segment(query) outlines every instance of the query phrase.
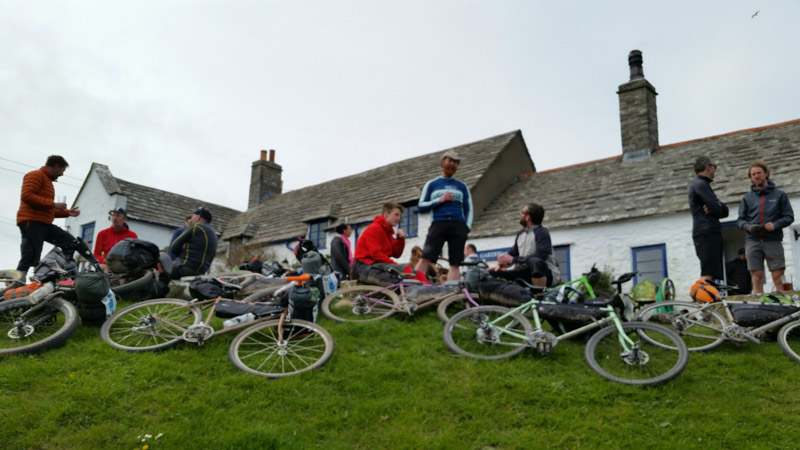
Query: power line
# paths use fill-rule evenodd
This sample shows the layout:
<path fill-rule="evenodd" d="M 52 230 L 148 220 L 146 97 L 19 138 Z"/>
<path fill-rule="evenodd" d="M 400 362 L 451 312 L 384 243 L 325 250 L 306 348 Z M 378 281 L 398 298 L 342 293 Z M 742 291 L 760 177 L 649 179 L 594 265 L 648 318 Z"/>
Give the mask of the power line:
<path fill-rule="evenodd" d="M 23 163 L 6 158 L 0 157 L 0 160 L 8 161 L 9 162 L 20 165 L 36 169 L 39 167 L 24 163 Z M 61 175 L 65 178 L 69 178 L 78 181 L 83 181 L 82 179 L 66 175 Z M 11 169 L 6 169 L 9 170 Z M 17 172 L 20 173 L 22 172 Z"/>
<path fill-rule="evenodd" d="M 24 175 L 27 173 L 3 167 L 0 167 L 0 169 L 6 170 L 12 172 Z M 80 188 L 80 186 L 68 183 L 61 181 L 63 182 L 58 182 L 62 185 L 71 186 L 76 188 Z M 83 180 L 78 180 L 81 181 Z"/>

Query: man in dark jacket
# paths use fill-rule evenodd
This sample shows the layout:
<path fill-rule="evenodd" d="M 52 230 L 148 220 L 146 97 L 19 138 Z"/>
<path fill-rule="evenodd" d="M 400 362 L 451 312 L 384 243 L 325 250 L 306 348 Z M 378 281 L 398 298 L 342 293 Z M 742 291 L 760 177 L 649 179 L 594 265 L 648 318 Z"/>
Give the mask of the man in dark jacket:
<path fill-rule="evenodd" d="M 549 231 L 541 225 L 544 217 L 544 208 L 536 203 L 532 203 L 523 207 L 519 221 L 523 228 L 516 236 L 513 246 L 509 253 L 498 256 L 498 265 L 489 269 L 495 277 L 513 280 L 519 278 L 529 281 L 534 285 L 551 287 L 560 283 L 560 271 L 552 247 Z M 500 270 L 512 264 L 516 266 L 509 270 Z"/>
<path fill-rule="evenodd" d="M 767 261 L 776 290 L 781 290 L 785 265 L 782 230 L 793 222 L 793 211 L 786 194 L 775 186 L 769 179 L 769 168 L 764 161 L 753 161 L 747 173 L 752 183 L 750 191 L 743 198 L 739 207 L 737 226 L 746 232 L 745 245 L 748 268 L 751 274 L 754 293 L 762 295 L 765 278 L 764 271 L 764 258 Z"/>
<path fill-rule="evenodd" d="M 173 241 L 170 247 L 170 252 L 177 255 L 171 274 L 171 279 L 178 279 L 185 276 L 193 276 L 205 274 L 209 269 L 215 255 L 217 247 L 217 234 L 210 225 L 212 218 L 211 212 L 202 206 L 193 213 L 191 225 Z"/>
<path fill-rule="evenodd" d="M 720 218 L 728 217 L 729 212 L 728 207 L 719 200 L 711 188 L 710 184 L 714 178 L 717 167 L 709 157 L 701 156 L 695 161 L 694 169 L 697 176 L 690 184 L 688 197 L 690 210 L 693 218 L 692 236 L 696 252 L 701 264 L 701 278 L 709 280 L 722 278 L 723 272 L 722 264 L 723 252 Z"/>

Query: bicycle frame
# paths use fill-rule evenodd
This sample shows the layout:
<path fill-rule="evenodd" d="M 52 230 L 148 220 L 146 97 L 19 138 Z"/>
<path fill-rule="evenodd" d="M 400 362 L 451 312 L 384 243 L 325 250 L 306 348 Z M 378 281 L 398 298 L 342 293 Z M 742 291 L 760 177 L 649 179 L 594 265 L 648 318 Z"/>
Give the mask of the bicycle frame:
<path fill-rule="evenodd" d="M 609 323 L 613 322 L 618 332 L 618 338 L 625 351 L 629 351 L 635 344 L 624 332 L 622 328 L 621 321 L 611 306 L 603 306 L 596 309 L 606 312 L 607 316 L 577 329 L 555 336 L 558 342 L 583 334 L 585 332 L 600 328 Z M 532 300 L 511 310 L 489 323 L 489 325 L 498 329 L 501 333 L 510 335 L 527 342 L 529 337 L 508 328 L 497 323 L 509 318 L 514 314 L 518 313 L 523 315 L 529 311 L 532 311 L 534 331 L 542 331 L 542 322 L 536 307 L 540 305 L 555 305 L 556 303 L 537 300 Z"/>

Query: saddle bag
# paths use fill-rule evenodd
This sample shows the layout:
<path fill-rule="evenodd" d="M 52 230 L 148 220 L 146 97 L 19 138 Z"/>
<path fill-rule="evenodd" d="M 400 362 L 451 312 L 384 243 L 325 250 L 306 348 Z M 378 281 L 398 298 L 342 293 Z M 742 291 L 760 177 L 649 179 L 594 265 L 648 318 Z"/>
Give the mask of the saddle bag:
<path fill-rule="evenodd" d="M 488 301 L 507 306 L 518 306 L 531 300 L 531 295 L 529 291 L 526 287 L 504 280 L 490 278 L 484 280 L 479 283 L 478 290 L 480 297 L 482 301 Z"/>
<path fill-rule="evenodd" d="M 730 304 L 730 309 L 736 323 L 741 326 L 748 327 L 757 327 L 779 319 L 798 311 L 797 307 L 786 305 L 758 304 L 756 303 L 742 303 L 740 304 Z"/>
<path fill-rule="evenodd" d="M 310 322 L 314 322 L 317 315 L 319 299 L 319 291 L 315 288 L 311 288 L 303 286 L 294 286 L 289 293 L 290 313 L 291 319 L 295 319 L 304 320 Z"/>
<path fill-rule="evenodd" d="M 109 252 L 106 258 L 106 263 L 110 271 L 116 273 L 127 273 L 139 271 L 151 267 L 155 267 L 159 259 L 159 250 L 157 246 L 150 242 L 138 239 L 126 238 L 114 245 Z"/>

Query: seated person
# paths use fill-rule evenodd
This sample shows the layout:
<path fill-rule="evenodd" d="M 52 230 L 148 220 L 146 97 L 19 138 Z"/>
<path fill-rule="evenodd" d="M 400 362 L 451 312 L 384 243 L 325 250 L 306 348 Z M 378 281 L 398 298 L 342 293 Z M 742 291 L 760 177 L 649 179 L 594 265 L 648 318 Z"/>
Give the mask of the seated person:
<path fill-rule="evenodd" d="M 210 225 L 212 218 L 211 212 L 203 207 L 199 207 L 191 217 L 191 224 L 171 243 L 170 252 L 177 255 L 171 271 L 171 279 L 178 279 L 185 276 L 195 276 L 207 273 L 215 256 L 217 245 L 217 234 Z"/>
<path fill-rule="evenodd" d="M 108 228 L 103 230 L 98 233 L 95 243 L 94 255 L 97 260 L 104 271 L 108 273 L 108 267 L 106 263 L 106 257 L 113 246 L 124 239 L 131 238 L 138 238 L 137 234 L 129 229 L 127 223 L 128 217 L 125 209 L 120 207 L 113 210 L 109 211 L 109 217 L 112 225 Z"/>
<path fill-rule="evenodd" d="M 498 256 L 498 265 L 488 269 L 494 277 L 512 280 L 520 278 L 537 286 L 552 287 L 560 283 L 560 272 L 553 251 L 549 231 L 541 225 L 544 215 L 544 208 L 538 204 L 532 203 L 524 206 L 520 214 L 520 224 L 524 227 L 516 236 L 513 246 L 509 253 Z M 513 264 L 513 268 L 509 270 L 501 270 Z"/>
<path fill-rule="evenodd" d="M 395 234 L 394 228 L 401 220 L 404 207 L 396 203 L 384 203 L 382 206 L 381 215 L 376 216 L 373 221 L 360 236 L 356 244 L 354 270 L 361 265 L 374 265 L 387 268 L 394 268 L 402 272 L 406 265 L 400 265 L 391 258 L 401 257 L 405 246 L 405 233 L 399 228 Z"/>

